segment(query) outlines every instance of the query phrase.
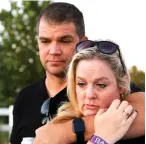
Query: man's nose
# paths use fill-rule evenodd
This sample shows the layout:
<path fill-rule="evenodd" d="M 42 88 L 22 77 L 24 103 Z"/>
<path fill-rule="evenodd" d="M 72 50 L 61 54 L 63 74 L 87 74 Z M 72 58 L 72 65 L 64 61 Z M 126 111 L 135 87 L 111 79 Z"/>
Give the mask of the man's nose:
<path fill-rule="evenodd" d="M 52 55 L 57 55 L 61 54 L 61 49 L 60 45 L 56 43 L 52 43 L 50 46 L 49 50 L 49 54 Z"/>
<path fill-rule="evenodd" d="M 91 99 L 92 98 L 96 98 L 97 97 L 93 86 L 88 86 L 86 90 L 86 97 Z"/>

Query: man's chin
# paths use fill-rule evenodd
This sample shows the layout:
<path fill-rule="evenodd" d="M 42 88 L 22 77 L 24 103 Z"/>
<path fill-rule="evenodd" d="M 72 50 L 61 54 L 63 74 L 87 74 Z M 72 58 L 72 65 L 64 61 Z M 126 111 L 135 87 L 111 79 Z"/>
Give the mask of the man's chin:
<path fill-rule="evenodd" d="M 58 77 L 62 77 L 62 78 L 66 77 L 66 72 L 63 70 L 47 70 L 47 73 L 54 76 Z"/>

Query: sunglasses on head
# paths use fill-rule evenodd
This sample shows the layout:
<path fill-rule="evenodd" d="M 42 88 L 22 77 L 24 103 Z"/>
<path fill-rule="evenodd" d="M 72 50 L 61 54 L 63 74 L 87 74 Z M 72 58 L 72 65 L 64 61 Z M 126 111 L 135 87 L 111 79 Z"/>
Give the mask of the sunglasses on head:
<path fill-rule="evenodd" d="M 104 54 L 110 55 L 114 53 L 118 50 L 119 54 L 119 57 L 123 68 L 124 76 L 126 73 L 123 61 L 122 60 L 121 53 L 118 45 L 112 42 L 108 41 L 96 41 L 86 40 L 84 41 L 79 42 L 76 46 L 76 52 L 81 52 L 79 51 L 84 50 L 91 47 L 95 47 L 96 46 L 98 51 Z"/>

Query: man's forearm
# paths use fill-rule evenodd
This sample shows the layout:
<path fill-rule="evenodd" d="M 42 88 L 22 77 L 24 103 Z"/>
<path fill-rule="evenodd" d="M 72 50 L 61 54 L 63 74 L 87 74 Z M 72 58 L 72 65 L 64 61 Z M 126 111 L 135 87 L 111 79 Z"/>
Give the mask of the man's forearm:
<path fill-rule="evenodd" d="M 138 114 L 136 118 L 132 124 L 130 128 L 124 137 L 124 139 L 135 137 L 141 136 L 145 134 L 145 106 L 144 108 L 145 104 L 145 98 L 144 94 L 146 94 L 142 92 L 139 92 L 131 94 L 124 99 L 128 101 L 130 105 L 132 105 L 134 109 L 138 111 Z"/>

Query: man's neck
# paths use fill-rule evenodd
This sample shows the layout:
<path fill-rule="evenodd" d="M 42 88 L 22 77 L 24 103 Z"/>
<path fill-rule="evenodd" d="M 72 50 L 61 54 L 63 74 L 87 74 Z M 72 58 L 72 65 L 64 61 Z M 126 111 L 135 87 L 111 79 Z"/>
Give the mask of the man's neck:
<path fill-rule="evenodd" d="M 47 90 L 49 96 L 52 97 L 53 97 L 63 89 L 66 87 L 66 78 L 63 78 L 48 74 L 46 74 L 46 78 L 45 83 Z"/>

